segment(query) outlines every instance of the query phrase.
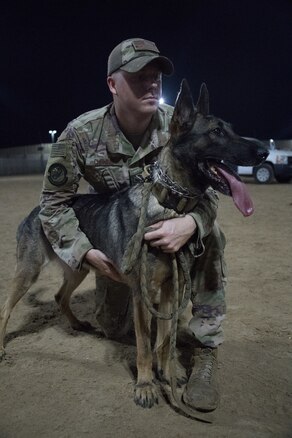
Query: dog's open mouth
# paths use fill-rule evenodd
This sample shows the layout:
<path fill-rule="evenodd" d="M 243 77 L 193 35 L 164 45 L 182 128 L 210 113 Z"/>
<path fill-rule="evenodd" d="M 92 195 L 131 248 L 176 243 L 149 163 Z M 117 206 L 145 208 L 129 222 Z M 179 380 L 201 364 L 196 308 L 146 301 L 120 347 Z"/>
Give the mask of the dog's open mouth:
<path fill-rule="evenodd" d="M 224 194 L 232 197 L 234 202 L 236 206 L 241 212 L 245 216 L 250 216 L 254 211 L 253 203 L 245 185 L 241 180 L 237 173 L 227 165 L 213 160 L 208 160 L 199 164 L 200 169 L 208 179 L 211 185 L 214 189 L 219 191 Z"/>

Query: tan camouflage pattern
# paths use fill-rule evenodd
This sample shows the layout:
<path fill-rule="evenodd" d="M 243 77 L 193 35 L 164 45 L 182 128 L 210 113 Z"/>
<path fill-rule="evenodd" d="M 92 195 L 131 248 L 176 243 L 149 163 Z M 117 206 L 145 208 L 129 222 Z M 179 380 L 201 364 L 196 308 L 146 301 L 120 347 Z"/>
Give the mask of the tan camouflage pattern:
<path fill-rule="evenodd" d="M 162 105 L 153 119 L 142 141 L 140 147 L 136 150 L 119 129 L 112 105 L 111 104 L 102 108 L 88 112 L 69 123 L 52 148 L 45 172 L 40 202 L 41 208 L 40 217 L 44 231 L 54 250 L 59 257 L 74 270 L 81 269 L 84 256 L 92 246 L 86 236 L 79 228 L 79 224 L 72 208 L 65 204 L 78 190 L 80 179 L 84 178 L 89 184 L 90 190 L 99 193 L 114 193 L 132 184 L 138 174 L 142 172 L 143 166 L 153 161 L 161 148 L 169 139 L 168 129 L 173 110 L 172 106 Z M 191 321 L 191 328 L 198 339 L 203 343 L 217 345 L 222 341 L 221 321 L 224 317 L 225 311 L 224 286 L 225 280 L 222 271 L 224 244 L 225 240 L 215 226 L 215 232 L 213 227 L 217 212 L 218 196 L 211 188 L 191 213 L 198 226 L 195 238 L 194 255 L 197 259 L 197 266 L 206 266 L 207 270 L 199 269 L 195 276 L 194 287 L 194 316 Z M 208 244 L 208 235 L 212 236 L 211 242 L 215 242 L 216 250 Z M 210 280 L 206 274 L 210 268 L 212 273 Z M 214 288 L 210 290 L 211 277 L 214 281 Z"/>
<path fill-rule="evenodd" d="M 40 203 L 41 207 L 40 218 L 46 235 L 57 255 L 73 269 L 80 269 L 83 257 L 92 246 L 86 236 L 79 228 L 73 209 L 69 208 L 64 204 L 78 191 L 79 183 L 81 176 L 88 182 L 92 189 L 98 193 L 114 193 L 130 185 L 137 174 L 141 173 L 144 164 L 148 164 L 156 153 L 169 140 L 168 126 L 174 108 L 167 105 L 162 105 L 149 127 L 140 146 L 136 151 L 120 130 L 112 106 L 109 105 L 103 108 L 86 113 L 71 122 L 52 146 L 51 154 L 46 167 Z M 52 184 L 52 165 L 66 171 L 66 179 L 61 186 L 56 179 Z"/>

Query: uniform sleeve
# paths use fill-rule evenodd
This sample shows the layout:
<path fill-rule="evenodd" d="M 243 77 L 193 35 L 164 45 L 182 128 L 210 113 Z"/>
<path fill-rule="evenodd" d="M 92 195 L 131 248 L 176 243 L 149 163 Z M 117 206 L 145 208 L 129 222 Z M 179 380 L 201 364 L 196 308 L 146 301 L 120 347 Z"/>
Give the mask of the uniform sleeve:
<path fill-rule="evenodd" d="M 84 172 L 85 154 L 76 135 L 71 131 L 69 135 L 65 130 L 58 140 L 58 142 L 52 145 L 51 153 L 46 168 L 40 202 L 41 210 L 39 215 L 45 235 L 48 239 L 57 255 L 74 270 L 79 269 L 81 265 L 83 258 L 87 251 L 93 247 L 84 233 L 80 230 L 78 220 L 73 209 L 66 204 L 73 196 L 77 191 L 80 179 Z"/>
<path fill-rule="evenodd" d="M 197 229 L 193 239 L 192 240 L 195 245 L 195 256 L 199 256 L 203 253 L 205 248 L 203 241 L 204 237 L 208 236 L 212 229 L 217 215 L 218 203 L 219 198 L 215 190 L 210 188 L 205 192 L 204 196 L 198 203 L 192 212 L 189 212 L 188 215 L 192 216 L 195 221 L 197 225 Z"/>

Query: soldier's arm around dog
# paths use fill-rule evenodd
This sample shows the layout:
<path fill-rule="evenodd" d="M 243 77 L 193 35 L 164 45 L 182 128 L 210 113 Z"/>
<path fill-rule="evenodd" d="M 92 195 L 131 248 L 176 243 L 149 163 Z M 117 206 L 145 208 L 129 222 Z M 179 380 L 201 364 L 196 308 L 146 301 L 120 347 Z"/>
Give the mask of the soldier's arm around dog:
<path fill-rule="evenodd" d="M 168 64 L 160 64 L 162 57 L 158 58 L 137 73 L 129 73 L 119 69 L 108 76 L 108 85 L 113 97 L 113 103 L 103 108 L 85 113 L 70 123 L 52 147 L 45 174 L 41 199 L 41 208 L 40 217 L 45 234 L 58 256 L 73 269 L 80 269 L 84 258 L 102 273 L 115 280 L 121 279 L 112 262 L 100 251 L 92 246 L 85 234 L 81 231 L 74 211 L 68 203 L 78 190 L 80 178 L 84 178 L 96 192 L 110 195 L 132 183 L 131 174 L 142 171 L 144 165 L 153 161 L 168 139 L 168 129 L 173 109 L 167 105 L 158 106 L 158 101 L 161 94 L 161 71 L 168 72 L 173 68 Z M 202 240 L 212 229 L 216 215 L 217 203 L 216 195 L 210 190 L 191 213 L 183 218 L 172 219 L 157 223 L 145 237 L 153 247 L 159 247 L 166 252 L 175 252 L 180 248 L 196 233 L 196 244 L 199 251 L 203 247 Z M 139 86 L 141 98 L 137 99 L 135 93 Z M 138 106 L 140 111 L 139 117 L 135 116 Z"/>
<path fill-rule="evenodd" d="M 108 185 L 112 183 L 109 176 L 116 177 L 112 170 L 107 178 L 101 175 L 106 168 L 105 164 L 94 170 L 92 164 L 96 162 L 92 157 L 92 153 L 86 146 L 88 139 L 82 140 L 82 136 L 70 124 L 60 136 L 57 143 L 53 144 L 50 157 L 48 161 L 44 179 L 40 205 L 41 209 L 40 216 L 45 234 L 58 256 L 73 269 L 80 269 L 83 259 L 87 253 L 87 261 L 114 280 L 119 280 L 119 276 L 110 260 L 98 250 L 90 251 L 93 247 L 84 233 L 80 230 L 78 220 L 73 209 L 69 205 L 68 201 L 77 193 L 81 177 L 86 178 L 90 185 L 95 183 L 91 179 L 96 177 L 100 194 L 103 188 L 109 195 L 114 192 Z M 205 197 L 183 221 L 179 219 L 172 219 L 160 222 L 154 227 L 158 230 L 146 234 L 145 239 L 153 242 L 151 246 L 159 246 L 166 252 L 175 252 L 196 232 L 196 240 L 198 248 L 202 248 L 202 240 L 211 230 L 216 216 L 217 202 L 217 195 L 210 189 Z M 114 188 L 119 185 L 119 181 L 114 181 Z M 94 154 L 98 155 L 99 150 L 98 146 Z"/>

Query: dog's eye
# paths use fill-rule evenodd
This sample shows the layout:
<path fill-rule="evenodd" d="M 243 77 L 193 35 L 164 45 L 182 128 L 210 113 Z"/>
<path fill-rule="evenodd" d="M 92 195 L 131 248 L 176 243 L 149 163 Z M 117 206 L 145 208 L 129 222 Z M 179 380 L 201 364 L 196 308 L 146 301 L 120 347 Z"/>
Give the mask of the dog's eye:
<path fill-rule="evenodd" d="M 225 135 L 223 130 L 221 128 L 217 127 L 218 128 L 213 129 L 211 132 L 218 136 L 224 137 L 223 136 Z"/>

